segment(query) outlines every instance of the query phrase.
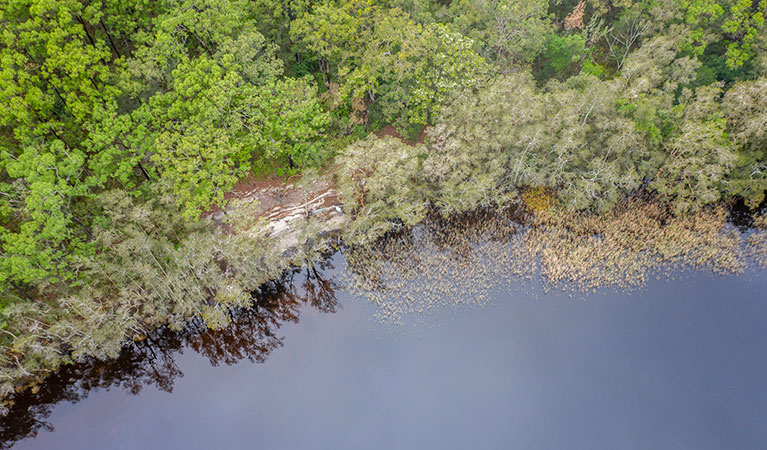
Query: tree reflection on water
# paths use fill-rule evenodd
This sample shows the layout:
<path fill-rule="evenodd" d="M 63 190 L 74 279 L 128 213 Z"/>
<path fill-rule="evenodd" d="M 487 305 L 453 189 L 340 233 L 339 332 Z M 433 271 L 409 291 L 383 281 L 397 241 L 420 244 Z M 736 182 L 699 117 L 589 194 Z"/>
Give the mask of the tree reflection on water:
<path fill-rule="evenodd" d="M 323 273 L 332 267 L 332 261 L 328 258 L 313 267 L 286 272 L 281 279 L 266 284 L 253 294 L 253 305 L 249 308 L 230 311 L 230 325 L 216 330 L 207 329 L 201 320 L 194 321 L 185 329 L 179 332 L 164 328 L 153 331 L 145 340 L 127 345 L 117 359 L 108 361 L 90 360 L 77 364 L 66 366 L 48 378 L 34 394 L 30 389 L 17 397 L 8 415 L 0 420 L 0 449 L 8 448 L 21 439 L 35 437 L 40 430 L 53 430 L 46 421 L 57 403 L 64 401 L 76 402 L 87 398 L 91 391 L 118 387 L 138 395 L 144 386 L 154 386 L 166 392 L 172 392 L 175 380 L 184 375 L 175 362 L 176 355 L 187 347 L 206 357 L 213 366 L 224 364 L 231 365 L 246 359 L 252 362 L 264 363 L 271 352 L 283 345 L 283 338 L 277 333 L 285 322 L 298 323 L 301 308 L 306 304 L 325 313 L 335 313 L 340 306 L 335 295 L 336 283 Z"/>

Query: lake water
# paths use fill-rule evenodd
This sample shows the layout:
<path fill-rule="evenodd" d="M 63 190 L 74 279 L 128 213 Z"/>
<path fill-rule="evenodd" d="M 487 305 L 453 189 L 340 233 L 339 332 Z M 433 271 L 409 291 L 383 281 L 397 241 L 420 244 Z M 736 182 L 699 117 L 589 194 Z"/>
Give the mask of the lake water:
<path fill-rule="evenodd" d="M 607 291 L 578 298 L 562 292 L 544 292 L 533 284 L 493 294 L 492 302 L 481 306 L 441 310 L 400 326 L 373 320 L 375 309 L 367 300 L 335 286 L 344 258 L 339 254 L 307 284 L 304 270 L 276 294 L 266 296 L 255 313 L 241 312 L 232 328 L 216 333 L 158 334 L 155 344 L 132 349 L 120 362 L 69 369 L 44 386 L 38 395 L 26 395 L 14 415 L 2 419 L 1 436 L 15 449 L 87 450 L 92 449 L 551 449 L 767 449 L 767 273 L 755 271 L 724 277 L 692 272 L 671 280 L 653 281 L 633 292 Z"/>

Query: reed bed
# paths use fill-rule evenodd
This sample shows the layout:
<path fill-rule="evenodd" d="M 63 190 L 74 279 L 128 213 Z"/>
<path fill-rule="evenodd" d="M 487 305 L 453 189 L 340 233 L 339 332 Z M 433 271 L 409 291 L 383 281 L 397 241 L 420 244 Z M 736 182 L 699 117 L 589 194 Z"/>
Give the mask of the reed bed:
<path fill-rule="evenodd" d="M 722 275 L 740 274 L 751 265 L 767 266 L 767 220 L 763 217 L 757 219 L 753 230 L 744 234 L 728 223 L 726 209 L 718 208 L 681 216 L 674 215 L 663 205 L 645 200 L 632 200 L 606 214 L 565 213 L 554 209 L 525 210 L 518 208 L 496 211 L 488 209 L 448 218 L 432 213 L 421 225 L 392 232 L 372 244 L 352 247 L 346 251 L 348 269 L 345 282 L 349 289 L 371 301 L 377 308 L 376 318 L 383 322 L 401 322 L 409 315 L 428 313 L 441 308 L 482 305 L 490 301 L 493 290 L 514 288 L 524 281 L 540 281 L 546 289 L 562 289 L 585 294 L 604 289 L 628 290 L 640 287 L 651 277 L 669 278 L 680 270 L 691 269 Z"/>

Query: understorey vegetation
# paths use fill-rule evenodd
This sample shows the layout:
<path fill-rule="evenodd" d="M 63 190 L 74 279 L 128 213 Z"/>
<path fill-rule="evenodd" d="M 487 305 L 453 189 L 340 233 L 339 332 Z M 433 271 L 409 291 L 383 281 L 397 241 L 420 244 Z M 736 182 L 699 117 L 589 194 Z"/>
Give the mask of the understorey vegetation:
<path fill-rule="evenodd" d="M 432 216 L 446 218 L 488 208 L 522 210 L 533 231 L 520 248 L 541 261 L 541 272 L 554 281 L 572 281 L 588 288 L 604 285 L 617 266 L 631 271 L 612 274 L 633 284 L 659 261 L 686 259 L 724 271 L 739 270 L 742 257 L 765 262 L 764 206 L 767 178 L 767 0 L 171 0 L 149 1 L 81 0 L 0 0 L 0 399 L 7 399 L 63 365 L 86 357 L 111 358 L 131 339 L 140 339 L 163 324 L 179 330 L 193 316 L 216 328 L 228 325 L 233 308 L 247 307 L 257 286 L 280 275 L 291 264 L 310 263 L 323 248 L 317 224 L 307 224 L 299 248 L 288 260 L 270 239 L 268 223 L 253 215 L 253 205 L 227 203 L 225 195 L 244 177 L 320 173 L 336 182 L 346 217 L 343 241 L 357 252 L 395 227 L 409 228 Z M 722 208 L 736 202 L 752 209 L 755 232 L 735 240 Z M 207 211 L 225 207 L 224 226 L 214 223 Z"/>

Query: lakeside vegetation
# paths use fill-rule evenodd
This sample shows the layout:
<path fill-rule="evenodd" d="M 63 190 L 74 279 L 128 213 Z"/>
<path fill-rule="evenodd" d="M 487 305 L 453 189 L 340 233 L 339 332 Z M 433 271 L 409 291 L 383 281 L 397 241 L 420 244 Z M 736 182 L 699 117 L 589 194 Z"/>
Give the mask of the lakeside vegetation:
<path fill-rule="evenodd" d="M 195 353 L 201 355 L 213 366 L 232 365 L 245 360 L 255 363 L 265 363 L 272 353 L 284 345 L 285 338 L 280 336 L 282 327 L 287 324 L 298 323 L 304 307 L 326 314 L 334 314 L 341 306 L 334 294 L 335 284 L 333 280 L 324 277 L 324 271 L 333 268 L 332 261 L 320 259 L 315 270 L 288 270 L 281 276 L 260 286 L 253 296 L 253 304 L 246 308 L 235 308 L 231 313 L 231 322 L 226 326 L 211 330 L 201 319 L 192 319 L 183 330 L 171 330 L 167 327 L 156 328 L 144 340 L 128 343 L 117 358 L 106 360 L 88 358 L 81 362 L 65 366 L 47 378 L 44 385 L 36 386 L 16 397 L 7 420 L 0 421 L 0 449 L 12 448 L 16 442 L 36 436 L 52 427 L 48 420 L 58 403 L 83 401 L 99 389 L 122 389 L 134 395 L 141 393 L 147 386 L 171 393 L 175 386 L 175 381 L 185 375 L 177 359 L 180 353 Z"/>
<path fill-rule="evenodd" d="M 720 275 L 740 274 L 750 268 L 767 269 L 767 224 L 762 220 L 745 236 L 729 222 L 725 209 L 672 216 L 662 204 L 641 199 L 633 199 L 603 214 L 567 213 L 551 209 L 530 214 L 515 208 L 485 208 L 458 215 L 444 216 L 433 210 L 429 211 L 427 219 L 417 227 L 400 229 L 371 244 L 349 248 L 344 253 L 347 265 L 344 286 L 377 306 L 376 319 L 385 323 L 403 323 L 428 313 L 448 308 L 482 305 L 491 301 L 498 292 L 524 290 L 535 296 L 552 289 L 565 291 L 576 298 L 607 289 L 626 291 L 642 287 L 652 278 L 668 279 L 682 275 L 686 269 Z"/>
<path fill-rule="evenodd" d="M 309 262 L 325 247 L 305 245 L 289 262 L 271 246 L 265 221 L 252 217 L 246 204 L 227 207 L 228 230 L 214 225 L 202 212 L 226 205 L 224 194 L 246 176 L 321 171 L 336 181 L 349 221 L 343 233 L 347 245 L 366 244 L 399 225 L 414 226 L 433 212 L 445 217 L 482 208 L 526 204 L 536 225 L 580 236 L 626 231 L 598 244 L 611 258 L 627 258 L 626 254 L 683 255 L 713 261 L 733 253 L 720 204 L 737 200 L 755 209 L 766 200 L 767 174 L 767 0 L 540 1 L 536 0 L 427 1 L 423 0 L 284 1 L 192 0 L 155 2 L 2 0 L 0 11 L 0 153 L 0 398 L 6 398 L 66 363 L 88 356 L 114 358 L 124 343 L 167 323 L 178 330 L 192 317 L 202 317 L 210 327 L 226 325 L 230 308 L 248 306 L 258 285 L 279 276 L 289 263 Z M 569 247 L 547 246 L 559 261 L 585 255 Z M 388 124 L 417 143 L 373 134 Z M 764 232 L 748 237 L 754 256 L 764 255 Z M 605 268 L 571 281 L 601 284 Z M 546 266 L 556 280 L 573 273 Z M 688 253 L 667 247 L 678 244 L 685 234 Z M 632 201 L 638 194 L 652 197 L 650 204 Z M 537 235 L 533 241 L 543 250 L 545 238 Z"/>

